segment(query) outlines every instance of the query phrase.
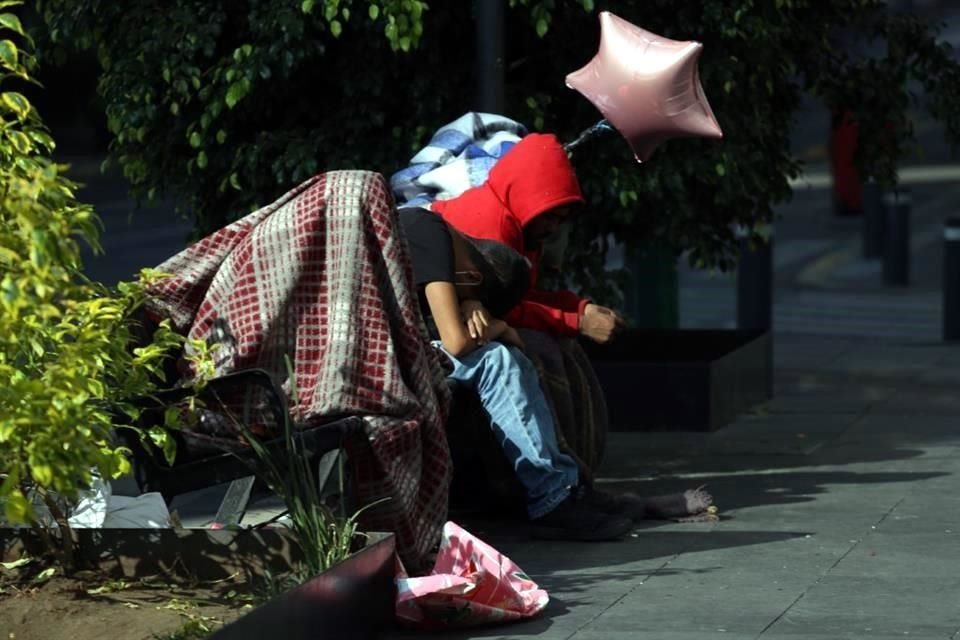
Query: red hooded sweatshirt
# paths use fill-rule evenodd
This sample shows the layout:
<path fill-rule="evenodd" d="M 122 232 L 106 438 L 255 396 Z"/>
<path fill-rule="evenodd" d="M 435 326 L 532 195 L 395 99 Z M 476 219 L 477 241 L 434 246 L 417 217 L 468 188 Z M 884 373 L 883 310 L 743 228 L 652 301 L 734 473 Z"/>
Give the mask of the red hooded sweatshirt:
<path fill-rule="evenodd" d="M 523 228 L 539 216 L 561 205 L 584 202 L 576 176 L 563 148 L 555 136 L 550 134 L 530 134 L 523 138 L 494 165 L 483 185 L 469 189 L 454 199 L 433 202 L 431 208 L 456 229 L 469 236 L 502 242 L 526 256 L 534 267 L 531 271 L 531 289 L 526 298 L 504 318 L 513 326 L 541 330 L 557 335 L 570 336 L 578 333 L 580 316 L 588 301 L 568 291 L 550 292 L 536 290 L 538 251 L 524 246 Z"/>

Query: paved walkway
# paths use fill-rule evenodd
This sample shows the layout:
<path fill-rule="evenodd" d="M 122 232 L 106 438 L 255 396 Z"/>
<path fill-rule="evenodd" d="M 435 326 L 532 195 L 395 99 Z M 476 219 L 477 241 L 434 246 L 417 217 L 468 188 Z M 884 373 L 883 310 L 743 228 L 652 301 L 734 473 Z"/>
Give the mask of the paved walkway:
<path fill-rule="evenodd" d="M 625 542 L 595 544 L 542 543 L 524 540 L 502 525 L 469 523 L 549 590 L 552 601 L 542 618 L 522 624 L 430 637 L 445 638 L 538 638 L 583 640 L 629 638 L 676 640 L 707 638 L 919 638 L 960 638 L 960 409 L 958 350 L 942 345 L 892 346 L 876 342 L 796 335 L 777 339 L 777 388 L 774 400 L 715 433 L 613 433 L 601 480 L 607 487 L 648 493 L 670 491 L 706 484 L 722 509 L 723 519 L 712 525 L 670 524 L 640 528 Z"/>

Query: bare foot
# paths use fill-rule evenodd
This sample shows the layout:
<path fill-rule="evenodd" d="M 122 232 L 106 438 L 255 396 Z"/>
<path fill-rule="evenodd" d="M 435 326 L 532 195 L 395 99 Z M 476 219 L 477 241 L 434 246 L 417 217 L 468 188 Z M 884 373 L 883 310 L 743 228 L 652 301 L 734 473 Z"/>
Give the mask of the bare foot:
<path fill-rule="evenodd" d="M 680 493 L 659 495 L 644 499 L 646 509 L 645 516 L 652 519 L 666 519 L 681 522 L 701 522 L 718 520 L 717 509 L 713 505 L 713 497 L 700 487 Z"/>
<path fill-rule="evenodd" d="M 613 493 L 594 489 L 590 495 L 593 502 L 606 512 L 624 515 L 635 521 L 646 519 L 674 520 L 680 522 L 709 522 L 719 520 L 717 508 L 713 504 L 713 497 L 700 487 L 680 493 L 643 497 L 631 492 L 621 493 Z"/>

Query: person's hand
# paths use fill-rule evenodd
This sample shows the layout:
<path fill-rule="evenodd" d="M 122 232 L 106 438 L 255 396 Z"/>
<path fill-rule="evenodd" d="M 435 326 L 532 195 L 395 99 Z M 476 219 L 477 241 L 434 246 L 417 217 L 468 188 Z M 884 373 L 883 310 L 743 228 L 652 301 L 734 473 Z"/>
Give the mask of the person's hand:
<path fill-rule="evenodd" d="M 482 344 L 496 338 L 492 333 L 492 326 L 494 319 L 480 301 L 468 299 L 461 302 L 460 307 L 462 317 L 471 338 Z"/>
<path fill-rule="evenodd" d="M 594 341 L 603 344 L 609 342 L 624 325 L 624 321 L 615 311 L 602 306 L 590 303 L 585 307 L 580 323 L 580 333 Z"/>

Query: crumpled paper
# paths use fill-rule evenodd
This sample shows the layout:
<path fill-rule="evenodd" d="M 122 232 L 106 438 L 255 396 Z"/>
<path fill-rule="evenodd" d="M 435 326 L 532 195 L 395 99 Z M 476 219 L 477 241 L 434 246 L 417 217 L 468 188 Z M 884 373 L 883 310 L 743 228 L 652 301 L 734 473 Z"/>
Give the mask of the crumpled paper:
<path fill-rule="evenodd" d="M 511 560 L 453 522 L 447 522 L 443 528 L 440 548 L 431 575 L 409 578 L 398 558 L 396 617 L 401 623 L 427 629 L 435 629 L 514 621 L 533 617 L 540 613 L 550 600 L 547 592 L 542 589 Z"/>
<path fill-rule="evenodd" d="M 54 496 L 63 511 L 68 514 L 68 524 L 74 529 L 151 528 L 151 529 L 168 528 L 172 526 L 168 509 L 160 493 L 152 492 L 133 497 L 119 496 L 113 495 L 110 483 L 94 473 L 90 487 L 79 492 L 75 503 L 70 503 L 58 496 Z M 33 506 L 37 520 L 41 525 L 52 528 L 56 526 L 54 519 L 38 496 L 30 496 L 34 502 Z M 16 528 L 24 528 L 30 526 L 22 523 L 16 525 L 3 522 L 0 517 L 0 525 Z"/>

